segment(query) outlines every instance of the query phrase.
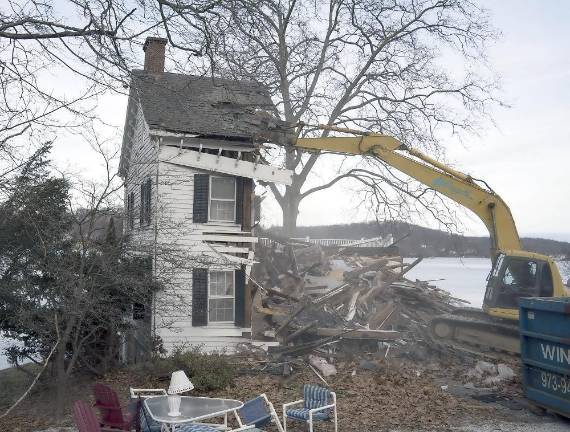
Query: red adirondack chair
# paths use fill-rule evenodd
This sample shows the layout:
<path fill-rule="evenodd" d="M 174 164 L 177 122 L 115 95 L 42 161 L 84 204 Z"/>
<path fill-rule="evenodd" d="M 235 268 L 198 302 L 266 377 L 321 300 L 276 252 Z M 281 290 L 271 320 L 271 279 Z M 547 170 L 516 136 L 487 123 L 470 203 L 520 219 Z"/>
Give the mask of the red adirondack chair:
<path fill-rule="evenodd" d="M 112 428 L 126 431 L 130 431 L 135 426 L 133 423 L 136 417 L 135 413 L 131 413 L 125 416 L 122 409 L 116 392 L 109 387 L 103 384 L 95 384 L 93 388 L 95 399 L 95 407 L 100 411 L 100 423 L 103 428 Z"/>
<path fill-rule="evenodd" d="M 75 422 L 78 428 L 79 432 L 101 432 L 101 427 L 92 408 L 82 400 L 77 400 L 79 401 L 75 401 L 73 413 Z"/>

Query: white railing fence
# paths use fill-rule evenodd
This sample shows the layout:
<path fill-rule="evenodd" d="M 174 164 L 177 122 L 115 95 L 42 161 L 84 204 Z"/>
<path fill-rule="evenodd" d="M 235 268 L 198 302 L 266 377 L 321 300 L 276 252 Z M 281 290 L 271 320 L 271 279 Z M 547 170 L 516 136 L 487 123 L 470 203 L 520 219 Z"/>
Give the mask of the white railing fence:
<path fill-rule="evenodd" d="M 393 242 L 393 237 L 389 235 L 384 237 L 378 237 L 367 239 L 356 240 L 352 239 L 313 239 L 309 237 L 301 238 L 293 238 L 290 240 L 320 245 L 324 247 L 389 247 Z M 259 241 L 262 245 L 267 246 L 271 245 L 274 241 L 272 238 L 260 237 Z"/>

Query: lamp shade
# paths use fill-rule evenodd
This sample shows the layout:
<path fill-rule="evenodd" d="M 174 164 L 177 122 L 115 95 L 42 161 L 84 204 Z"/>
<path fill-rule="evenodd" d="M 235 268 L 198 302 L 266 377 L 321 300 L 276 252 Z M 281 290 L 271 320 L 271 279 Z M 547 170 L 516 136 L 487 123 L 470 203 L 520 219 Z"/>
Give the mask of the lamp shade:
<path fill-rule="evenodd" d="M 179 370 L 172 373 L 170 384 L 168 390 L 168 394 L 178 394 L 186 392 L 194 389 L 194 386 L 186 375 L 183 370 Z"/>

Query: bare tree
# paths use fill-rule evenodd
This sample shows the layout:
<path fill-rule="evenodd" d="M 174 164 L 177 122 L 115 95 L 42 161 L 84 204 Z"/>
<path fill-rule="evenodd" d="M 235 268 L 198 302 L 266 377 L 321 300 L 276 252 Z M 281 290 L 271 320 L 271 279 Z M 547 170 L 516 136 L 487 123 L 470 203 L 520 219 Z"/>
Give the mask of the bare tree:
<path fill-rule="evenodd" d="M 486 45 L 496 37 L 486 12 L 473 1 L 449 0 L 332 0 L 318 3 L 300 0 L 278 1 L 231 0 L 217 3 L 216 7 L 201 14 L 210 18 L 206 21 L 210 44 L 208 52 L 212 62 L 204 65 L 212 74 L 259 81 L 267 85 L 277 104 L 279 114 L 292 126 L 301 122 L 309 124 L 322 123 L 363 129 L 393 135 L 409 145 L 421 148 L 437 156 L 442 156 L 441 136 L 476 130 L 479 121 L 486 116 L 489 106 L 496 102 L 494 98 L 495 82 L 487 67 L 485 53 Z M 300 201 L 348 177 L 363 179 L 360 171 L 341 171 L 337 177 L 313 187 L 305 185 L 321 154 L 307 155 L 293 148 L 266 153 L 267 159 L 280 162 L 287 168 L 295 171 L 293 184 L 283 190 L 275 185 L 269 185 L 282 210 L 285 230 L 290 233 L 295 229 Z M 191 2 L 161 3 L 163 8 L 170 6 L 171 21 L 180 25 L 197 11 L 186 9 Z M 378 171 L 380 179 L 393 177 L 388 168 L 374 162 L 367 167 Z M 325 136 L 329 133 L 307 127 L 303 132 L 306 136 Z M 400 188 L 403 197 L 416 199 L 419 195 Z M 377 189 L 378 205 L 390 207 Z M 419 197 L 425 197 L 428 192 L 424 187 Z M 393 184 L 382 181 L 382 189 Z"/>
<path fill-rule="evenodd" d="M 56 174 L 49 164 L 49 145 L 16 174 L 14 183 L 0 204 L 0 332 L 21 342 L 7 349 L 9 359 L 17 367 L 22 360 L 40 363 L 49 360 L 54 372 L 53 384 L 56 389 L 57 415 L 61 415 L 66 405 L 66 389 L 70 379 L 77 371 L 102 375 L 118 364 L 120 348 L 126 346 L 124 336 L 137 333 L 137 342 L 145 347 L 141 357 L 146 357 L 154 347 L 151 329 L 152 297 L 159 294 L 162 313 L 161 327 L 169 329 L 176 317 L 189 315 L 190 301 L 184 289 L 188 281 L 178 278 L 179 273 L 191 273 L 193 267 L 206 267 L 220 263 L 216 257 L 195 254 L 171 240 L 187 230 L 188 223 L 159 216 L 160 208 L 153 209 L 158 231 L 169 234 L 162 242 L 140 230 L 122 236 L 122 182 L 117 173 L 117 151 L 112 142 L 107 142 L 94 133 L 89 139 L 106 175 L 96 179 L 86 179 L 64 173 Z"/>
<path fill-rule="evenodd" d="M 128 83 L 128 71 L 137 64 L 137 52 L 145 35 L 162 33 L 169 39 L 172 61 L 177 69 L 259 81 L 268 86 L 277 104 L 277 114 L 293 125 L 322 123 L 359 128 L 393 135 L 410 145 L 442 156 L 441 136 L 475 130 L 494 100 L 495 84 L 486 67 L 485 48 L 497 33 L 490 27 L 488 14 L 471 1 L 449 0 L 334 0 L 319 4 L 303 0 L 278 1 L 274 0 L 204 0 L 200 1 L 142 0 L 70 0 L 62 2 L 9 2 L 0 9 L 0 65 L 3 71 L 0 87 L 5 109 L 0 108 L 0 153 L 8 154 L 7 143 L 24 134 L 30 136 L 39 124 L 44 135 L 47 127 L 66 125 L 68 129 L 97 120 L 94 99 L 108 90 L 119 91 Z M 267 159 L 295 171 L 294 183 L 285 189 L 269 185 L 282 210 L 285 229 L 290 232 L 296 226 L 299 204 L 305 198 L 343 179 L 357 177 L 358 171 L 347 172 L 356 165 L 347 162 L 337 176 L 319 185 L 311 175 L 320 154 L 307 155 L 293 148 L 264 152 Z M 49 74 L 54 68 L 67 77 L 84 80 L 74 93 L 53 91 Z M 364 163 L 385 178 L 393 176 L 387 167 L 368 161 Z M 305 127 L 303 134 L 310 136 L 324 136 L 328 133 Z M 377 204 L 387 212 L 388 200 L 379 200 Z M 401 197 L 416 199 L 417 194 L 405 194 Z M 377 190 L 373 195 L 379 198 L 384 194 Z"/>
<path fill-rule="evenodd" d="M 127 74 L 127 61 L 120 41 L 124 35 L 123 30 L 133 11 L 127 12 L 120 3 L 110 1 L 66 1 L 62 2 L 8 1 L 0 7 L 0 66 L 2 70 L 0 81 L 0 151 L 8 151 L 5 147 L 10 139 L 33 132 L 33 127 L 41 126 L 42 131 L 59 124 L 72 125 L 75 115 L 90 112 L 81 103 L 101 92 L 99 85 L 120 87 L 121 81 Z M 77 79 L 67 82 L 64 91 L 57 89 L 60 80 L 70 78 L 69 72 Z M 79 87 L 76 91 L 70 91 L 81 77 L 88 81 L 88 85 Z M 67 115 L 67 119 L 62 121 L 61 115 Z"/>
<path fill-rule="evenodd" d="M 168 34 L 176 58 L 205 55 L 209 42 L 202 16 L 217 2 L 193 2 L 188 7 L 162 0 L 8 0 L 0 4 L 0 176 L 0 194 L 7 185 L 9 178 L 21 168 L 23 164 L 46 144 L 66 134 L 73 134 L 86 144 L 81 135 L 94 129 L 101 131 L 122 126 L 118 124 L 105 124 L 99 105 L 99 98 L 110 94 L 127 94 L 131 69 L 139 67 L 143 42 L 148 35 Z M 180 8 L 192 13 L 184 20 L 186 40 L 182 41 L 171 35 L 179 23 L 170 23 L 171 15 L 165 8 Z"/>

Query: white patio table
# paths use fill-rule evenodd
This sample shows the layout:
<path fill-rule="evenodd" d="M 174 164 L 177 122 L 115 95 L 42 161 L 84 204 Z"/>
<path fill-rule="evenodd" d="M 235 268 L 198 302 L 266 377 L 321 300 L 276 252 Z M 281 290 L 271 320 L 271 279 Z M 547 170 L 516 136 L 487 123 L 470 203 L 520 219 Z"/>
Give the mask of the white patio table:
<path fill-rule="evenodd" d="M 207 425 L 223 430 L 228 430 L 228 413 L 239 409 L 244 405 L 241 401 L 229 399 L 186 396 L 181 396 L 180 412 L 180 416 L 172 416 L 168 415 L 169 410 L 168 401 L 168 396 L 149 397 L 143 401 L 147 411 L 153 420 L 162 424 L 162 431 L 175 432 L 176 426 L 192 422 L 197 424 L 202 420 L 224 416 L 224 424 L 209 424 Z"/>

